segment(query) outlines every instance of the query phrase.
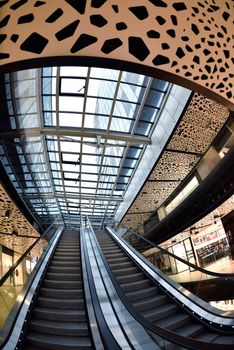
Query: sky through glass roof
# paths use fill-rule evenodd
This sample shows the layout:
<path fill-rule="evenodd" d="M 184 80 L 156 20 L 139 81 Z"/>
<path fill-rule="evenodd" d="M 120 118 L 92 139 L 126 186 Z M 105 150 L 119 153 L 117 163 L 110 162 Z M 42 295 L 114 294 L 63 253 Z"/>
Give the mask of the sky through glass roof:
<path fill-rule="evenodd" d="M 122 201 L 143 153 L 150 142 L 150 138 L 159 116 L 159 112 L 167 92 L 169 84 L 165 82 L 138 74 L 108 69 L 84 67 L 49 67 L 40 69 L 33 69 L 5 74 L 5 87 L 9 120 L 8 124 L 4 126 L 8 138 L 1 150 L 3 162 L 16 189 L 37 219 L 42 225 L 47 226 L 55 219 L 68 225 L 79 226 L 81 214 L 88 214 L 96 227 L 113 222 L 115 214 Z"/>

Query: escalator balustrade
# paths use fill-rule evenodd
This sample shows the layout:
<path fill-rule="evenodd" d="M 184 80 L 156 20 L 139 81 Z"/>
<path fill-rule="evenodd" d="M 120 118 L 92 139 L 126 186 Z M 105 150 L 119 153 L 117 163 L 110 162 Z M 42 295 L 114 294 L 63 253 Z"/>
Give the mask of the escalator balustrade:
<path fill-rule="evenodd" d="M 80 248 L 79 235 L 78 231 L 73 231 L 65 230 L 56 248 L 47 270 L 36 299 L 23 341 L 23 350 L 39 350 L 50 349 L 63 350 L 94 349 L 88 322 L 84 298 L 82 277 L 81 274 Z"/>
<path fill-rule="evenodd" d="M 103 231 L 97 231 L 96 236 L 109 265 L 113 273 L 120 285 L 128 300 L 139 313 L 146 319 L 156 325 L 165 329 L 172 331 L 177 334 L 185 337 L 189 337 L 209 344 L 210 348 L 214 344 L 224 344 L 224 349 L 226 344 L 234 344 L 234 335 L 228 335 L 220 334 L 214 330 L 211 330 L 201 323 L 194 319 L 184 310 L 166 295 L 159 287 L 154 284 L 119 246 L 115 240 L 107 233 Z"/>

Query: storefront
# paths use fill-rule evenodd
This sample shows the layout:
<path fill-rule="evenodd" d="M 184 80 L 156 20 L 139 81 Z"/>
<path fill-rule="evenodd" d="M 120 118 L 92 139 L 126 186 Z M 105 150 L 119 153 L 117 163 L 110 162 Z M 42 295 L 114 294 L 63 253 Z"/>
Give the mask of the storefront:
<path fill-rule="evenodd" d="M 223 227 L 221 220 L 217 219 L 214 223 L 203 228 L 196 229 L 194 233 L 190 234 L 190 232 L 184 232 L 174 237 L 170 240 L 161 245 L 164 248 L 175 255 L 189 262 L 201 267 L 205 267 L 221 258 L 228 256 L 230 253 L 230 249 L 227 236 Z M 194 271 L 191 267 L 172 257 L 167 254 L 156 253 L 161 256 L 156 258 L 157 262 L 159 261 L 162 268 L 165 272 L 167 271 L 171 274 L 177 274 L 186 271 Z"/>
<path fill-rule="evenodd" d="M 214 224 L 208 226 L 198 233 L 191 236 L 193 243 L 195 252 L 200 266 L 205 268 L 207 265 L 216 261 L 219 259 L 229 255 L 230 251 L 229 243 L 224 229 L 221 220 L 217 220 Z"/>

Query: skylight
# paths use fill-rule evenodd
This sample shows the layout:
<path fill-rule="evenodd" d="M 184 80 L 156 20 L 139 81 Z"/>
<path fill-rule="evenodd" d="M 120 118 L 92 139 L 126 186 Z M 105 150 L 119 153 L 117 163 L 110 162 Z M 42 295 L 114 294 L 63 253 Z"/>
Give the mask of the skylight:
<path fill-rule="evenodd" d="M 124 195 L 142 153 L 150 142 L 150 135 L 168 87 L 168 83 L 138 74 L 107 69 L 84 67 L 51 67 L 39 69 L 33 69 L 5 74 L 5 85 L 9 123 L 5 128 L 8 134 L 2 153 L 3 161 L 15 187 L 40 223 L 47 226 L 56 218 L 58 222 L 73 226 L 79 226 L 81 214 L 89 214 L 92 218 L 93 224 L 98 227 L 113 220 L 120 203 L 124 200 Z"/>

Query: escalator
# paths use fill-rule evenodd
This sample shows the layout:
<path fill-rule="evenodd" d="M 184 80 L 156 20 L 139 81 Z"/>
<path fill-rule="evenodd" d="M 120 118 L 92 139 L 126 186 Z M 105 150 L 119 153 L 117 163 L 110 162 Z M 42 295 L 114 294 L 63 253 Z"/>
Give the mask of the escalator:
<path fill-rule="evenodd" d="M 83 286 L 81 271 L 80 250 L 79 235 L 78 231 L 65 230 L 59 242 L 51 259 L 36 297 L 27 328 L 24 332 L 23 346 L 22 349 L 27 350 L 31 350 L 54 349 L 59 350 L 68 349 L 93 349 L 91 333 L 89 327 L 84 297 Z"/>
<path fill-rule="evenodd" d="M 234 335 L 232 330 L 225 332 L 219 331 L 202 322 L 202 316 L 199 320 L 192 317 L 193 311 L 187 310 L 178 303 L 167 295 L 167 291 L 163 290 L 150 279 L 109 234 L 103 231 L 98 231 L 96 235 L 106 259 L 113 273 L 120 285 L 128 300 L 133 306 L 136 311 L 142 315 L 145 319 L 153 324 L 183 337 L 190 338 L 203 343 L 207 343 L 207 347 L 215 348 L 215 345 L 223 344 L 223 348 L 231 348 L 229 344 L 234 344 Z M 191 303 L 191 308 L 193 307 Z"/>
<path fill-rule="evenodd" d="M 109 235 L 103 231 L 96 234 L 102 246 L 113 273 L 107 264 L 88 219 L 86 219 L 87 226 L 81 228 L 81 234 L 77 231 L 59 229 L 52 238 L 30 283 L 24 299 L 7 340 L 1 349 L 12 350 L 88 349 L 109 350 L 134 349 L 150 350 L 163 349 L 170 350 L 195 349 L 206 350 L 208 346 L 214 350 L 227 349 L 233 349 L 234 337 L 226 331 L 222 335 L 196 320 L 172 300 L 157 286 L 142 271 Z M 233 328 L 232 324 L 228 325 Z"/>

